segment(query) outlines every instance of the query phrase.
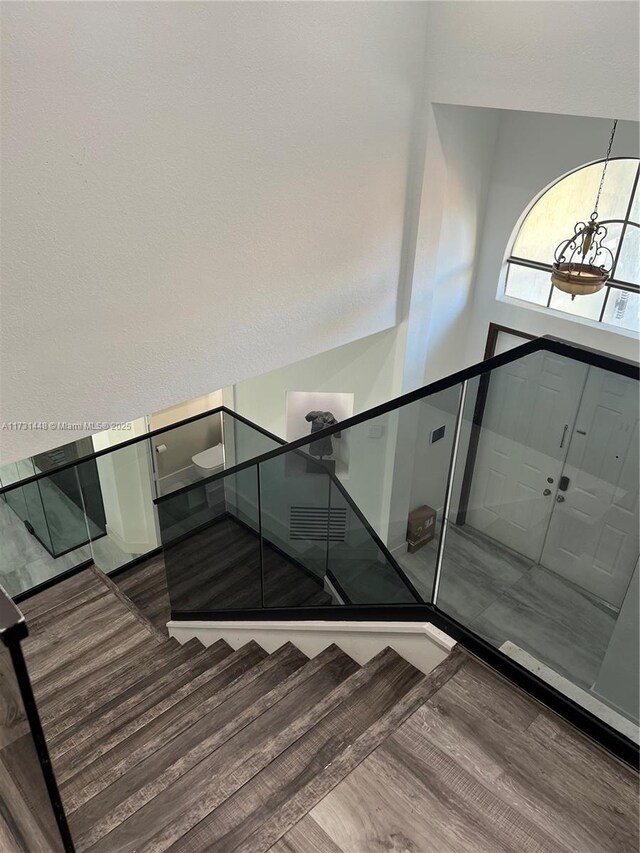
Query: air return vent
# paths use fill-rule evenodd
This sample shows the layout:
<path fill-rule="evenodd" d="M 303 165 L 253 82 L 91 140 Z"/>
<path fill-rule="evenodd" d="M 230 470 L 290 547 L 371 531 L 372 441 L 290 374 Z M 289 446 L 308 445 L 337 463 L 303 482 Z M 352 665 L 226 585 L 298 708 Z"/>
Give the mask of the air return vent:
<path fill-rule="evenodd" d="M 337 507 L 329 509 L 325 507 L 309 506 L 290 506 L 290 540 L 299 540 L 326 541 L 344 542 L 346 535 L 347 507 Z"/>

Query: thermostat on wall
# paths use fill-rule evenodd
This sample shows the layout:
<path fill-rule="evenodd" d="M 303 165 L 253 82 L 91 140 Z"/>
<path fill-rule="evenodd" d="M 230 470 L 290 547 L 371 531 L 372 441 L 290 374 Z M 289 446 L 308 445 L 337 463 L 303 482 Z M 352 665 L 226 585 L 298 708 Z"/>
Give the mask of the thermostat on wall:
<path fill-rule="evenodd" d="M 445 424 L 431 431 L 430 438 L 430 443 L 432 444 L 438 441 L 444 437 L 445 433 Z"/>

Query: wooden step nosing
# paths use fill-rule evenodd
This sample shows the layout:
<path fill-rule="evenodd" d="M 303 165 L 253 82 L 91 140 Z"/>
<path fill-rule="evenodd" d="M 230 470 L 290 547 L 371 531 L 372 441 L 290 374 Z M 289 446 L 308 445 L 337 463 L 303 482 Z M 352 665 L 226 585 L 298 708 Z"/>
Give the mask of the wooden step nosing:
<path fill-rule="evenodd" d="M 215 734 L 216 745 L 189 765 L 189 754 L 197 751 L 200 747 L 193 747 L 170 766 L 180 765 L 179 772 L 172 775 L 169 783 L 160 790 L 156 790 L 147 800 L 134 802 L 135 808 L 127 814 L 124 820 L 131 818 L 139 811 L 188 773 L 195 770 L 200 763 L 208 760 L 231 739 L 259 721 L 263 714 L 276 707 L 278 703 L 292 691 L 310 681 L 324 668 L 329 667 L 341 658 L 351 662 L 354 667 L 358 666 L 351 658 L 336 646 L 332 645 L 307 662 L 255 702 L 237 719 L 229 723 Z M 88 831 L 79 836 L 81 850 L 107 835 L 123 822 L 123 809 L 130 797 L 126 799 Z M 141 791 L 135 791 L 131 796 L 135 798 L 140 796 Z M 79 810 L 70 812 L 73 826 L 74 821 L 73 817 Z M 287 726 L 282 732 L 289 732 L 291 727 Z M 215 714 L 217 708 L 212 710 L 210 714 Z M 291 644 L 285 644 L 279 651 Z M 108 817 L 116 818 L 109 822 Z"/>
<path fill-rule="evenodd" d="M 91 569 L 100 582 L 102 582 L 127 608 L 134 616 L 137 620 L 159 643 L 164 641 L 167 637 L 158 629 L 152 623 L 134 603 L 117 585 L 110 577 L 93 565 Z"/>
<path fill-rule="evenodd" d="M 91 728 L 79 725 L 80 731 L 65 740 L 65 748 L 60 749 L 60 739 L 50 744 L 54 757 L 59 759 L 72 749 L 77 748 L 84 742 L 95 736 L 100 727 L 105 727 L 113 724 L 117 727 L 118 720 L 126 713 L 135 714 L 138 707 L 153 696 L 154 691 L 159 692 L 166 689 L 170 689 L 178 682 L 183 686 L 183 679 L 191 674 L 195 679 L 231 654 L 232 650 L 216 644 L 208 649 L 203 649 L 195 656 L 182 661 L 177 665 L 172 660 L 160 666 L 151 673 L 146 675 L 109 701 L 115 703 L 105 711 L 98 709 L 91 714 Z M 116 700 L 127 694 L 126 698 L 120 702 Z"/>
<path fill-rule="evenodd" d="M 252 679 L 256 677 L 254 673 L 266 659 L 266 654 L 257 644 L 249 643 L 222 661 L 218 665 L 208 672 L 199 684 L 185 685 L 190 688 L 174 702 L 166 704 L 161 703 L 162 709 L 150 708 L 143 723 L 141 720 L 134 721 L 135 727 L 129 728 L 125 727 L 126 734 L 122 737 L 123 732 L 118 732 L 119 739 L 102 752 L 92 755 L 92 759 L 104 757 L 141 730 L 149 723 L 169 712 L 175 711 L 175 707 L 183 701 L 188 699 L 190 694 L 195 692 L 224 673 L 227 669 L 231 669 L 260 652 L 265 657 L 254 662 L 245 670 L 240 673 L 220 691 L 209 698 L 213 704 L 209 705 L 207 701 L 203 702 L 199 709 L 201 716 L 209 710 L 224 701 L 231 692 L 237 690 L 239 684 L 246 675 Z M 66 768 L 58 766 L 57 771 L 58 781 L 63 790 L 69 790 L 76 778 L 82 775 L 83 767 Z M 124 765 L 138 754 L 129 755 L 122 759 L 112 768 L 112 772 L 123 768 L 123 773 L 129 768 Z M 113 780 L 106 782 L 106 776 L 99 781 L 103 788 Z M 86 795 L 92 788 L 88 785 L 83 785 L 83 791 Z M 134 763 L 144 760 L 141 755 Z M 139 752 L 145 753 L 141 744 Z M 177 736 L 178 730 L 169 740 Z"/>

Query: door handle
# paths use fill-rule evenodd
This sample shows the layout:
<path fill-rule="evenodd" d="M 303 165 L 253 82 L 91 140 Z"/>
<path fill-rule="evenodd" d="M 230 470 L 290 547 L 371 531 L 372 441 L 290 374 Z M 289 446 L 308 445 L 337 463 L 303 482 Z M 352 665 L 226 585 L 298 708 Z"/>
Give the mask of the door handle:
<path fill-rule="evenodd" d="M 547 488 L 545 488 L 543 492 L 544 497 L 545 496 L 549 496 L 551 494 L 551 490 Z"/>
<path fill-rule="evenodd" d="M 560 448 L 563 448 L 566 436 L 568 429 L 568 424 L 564 424 L 560 445 Z"/>
<path fill-rule="evenodd" d="M 570 478 L 566 476 L 561 476 L 558 486 L 559 490 L 565 492 L 567 491 L 570 484 Z"/>

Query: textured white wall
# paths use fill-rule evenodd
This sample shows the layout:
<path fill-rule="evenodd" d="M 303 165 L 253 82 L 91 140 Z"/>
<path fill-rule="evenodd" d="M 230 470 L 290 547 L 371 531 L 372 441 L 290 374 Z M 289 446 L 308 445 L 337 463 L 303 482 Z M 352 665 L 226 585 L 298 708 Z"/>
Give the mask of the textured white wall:
<path fill-rule="evenodd" d="M 354 394 L 354 415 L 387 401 L 400 393 L 395 372 L 398 342 L 397 328 L 393 328 L 308 359 L 303 360 L 238 384 L 234 387 L 234 410 L 282 438 L 286 438 L 286 391 L 340 392 Z"/>
<path fill-rule="evenodd" d="M 2 421 L 127 420 L 386 328 L 395 324 L 411 131 L 424 54 L 425 6 L 417 3 L 73 3 L 3 3 L 2 210 Z M 52 445 L 48 432 L 1 433 L 3 462 Z M 58 433 L 55 445 L 70 439 Z"/>
<path fill-rule="evenodd" d="M 427 55 L 427 75 L 430 99 L 435 102 L 507 109 L 638 120 L 640 107 L 640 86 L 638 56 L 640 5 L 626 0 L 595 2 L 557 0 L 537 2 L 503 2 L 499 0 L 453 2 L 438 0 L 429 3 Z"/>

